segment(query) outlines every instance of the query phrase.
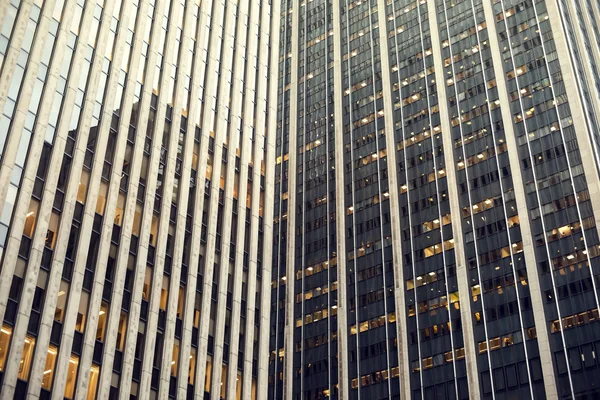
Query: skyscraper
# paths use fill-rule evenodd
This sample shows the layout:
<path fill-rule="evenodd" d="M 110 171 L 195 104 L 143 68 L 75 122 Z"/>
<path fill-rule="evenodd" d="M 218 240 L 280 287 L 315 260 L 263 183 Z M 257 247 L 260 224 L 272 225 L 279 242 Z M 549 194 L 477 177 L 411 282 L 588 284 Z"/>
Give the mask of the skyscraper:
<path fill-rule="evenodd" d="M 259 333 L 269 320 L 269 247 L 263 238 L 271 231 L 268 170 L 274 169 L 274 126 L 269 92 L 276 94 L 275 70 L 270 69 L 272 25 L 278 23 L 267 1 L 69 0 L 17 0 L 0 4 L 0 75 L 1 223 L 0 318 L 3 322 L 0 337 L 0 398 L 84 399 L 215 398 L 265 398 L 266 390 L 268 337 Z"/>
<path fill-rule="evenodd" d="M 600 72 L 600 5 L 597 1 L 529 0 L 238 0 L 169 1 L 165 0 L 8 0 L 0 5 L 0 368 L 0 400 L 16 398 L 340 399 L 593 398 L 600 395 L 600 235 Z"/>
<path fill-rule="evenodd" d="M 275 185 L 273 275 L 268 398 L 317 399 L 330 397 L 343 399 L 566 398 L 600 395 L 599 260 L 599 94 L 600 4 L 595 1 L 525 0 L 364 0 L 320 1 L 300 0 L 281 3 Z"/>

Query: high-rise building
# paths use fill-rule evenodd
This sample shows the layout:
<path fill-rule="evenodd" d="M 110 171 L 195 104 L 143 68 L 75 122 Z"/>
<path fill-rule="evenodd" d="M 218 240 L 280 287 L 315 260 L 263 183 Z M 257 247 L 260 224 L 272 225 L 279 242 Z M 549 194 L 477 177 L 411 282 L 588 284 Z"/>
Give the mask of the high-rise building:
<path fill-rule="evenodd" d="M 268 336 L 259 334 L 269 321 L 270 245 L 272 214 L 268 171 L 274 168 L 275 104 L 267 99 L 277 91 L 276 69 L 270 69 L 272 26 L 277 30 L 279 21 L 267 0 L 7 0 L 0 3 L 0 209 L 0 321 L 0 398 L 81 399 L 266 398 Z"/>
<path fill-rule="evenodd" d="M 4 0 L 0 8 L 0 398 L 71 399 L 339 399 L 594 398 L 600 396 L 600 29 L 600 2 L 593 0 L 235 0 Z"/>
<path fill-rule="evenodd" d="M 579 398 L 600 396 L 600 325 L 599 319 L 600 253 L 599 113 L 600 109 L 600 3 L 594 1 L 534 0 L 286 0 L 281 3 L 277 124 L 272 267 L 269 399 L 350 399 Z"/>

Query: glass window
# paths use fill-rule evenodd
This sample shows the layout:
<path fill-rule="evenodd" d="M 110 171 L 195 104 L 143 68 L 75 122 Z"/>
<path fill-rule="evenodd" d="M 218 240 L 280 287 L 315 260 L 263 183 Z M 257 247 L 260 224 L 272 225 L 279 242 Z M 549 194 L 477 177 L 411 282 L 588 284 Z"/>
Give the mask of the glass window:
<path fill-rule="evenodd" d="M 211 384 L 212 366 L 212 357 L 208 355 L 206 364 L 205 385 L 205 392 L 209 392 L 210 393 Z"/>
<path fill-rule="evenodd" d="M 240 400 L 243 398 L 241 397 L 242 391 L 242 377 L 241 373 L 239 373 L 237 374 L 236 391 L 236 400 Z"/>
<path fill-rule="evenodd" d="M 122 224 L 125 205 L 125 197 L 123 193 L 119 193 L 116 209 L 115 215 L 114 222 L 116 225 L 121 226 Z"/>
<path fill-rule="evenodd" d="M 10 343 L 10 339 L 12 334 L 12 328 L 6 325 L 2 325 L 2 328 L 0 328 L 0 371 L 3 371 L 4 367 L 5 360 L 8 353 L 8 347 Z"/>
<path fill-rule="evenodd" d="M 189 384 L 192 385 L 194 384 L 195 375 L 196 357 L 196 350 L 192 346 L 191 351 L 190 360 L 189 364 L 188 381 Z"/>
<path fill-rule="evenodd" d="M 69 284 L 64 281 L 61 281 L 60 288 L 58 295 L 57 303 L 55 311 L 54 320 L 61 322 L 63 321 L 64 313 L 66 307 L 67 295 L 69 288 Z"/>
<path fill-rule="evenodd" d="M 132 230 L 132 234 L 139 237 L 142 215 L 142 206 L 138 203 L 136 203 L 136 209 L 134 215 Z"/>
<path fill-rule="evenodd" d="M 147 301 L 149 300 L 150 292 L 151 288 L 152 274 L 152 268 L 148 267 L 146 267 L 146 271 L 143 289 L 142 298 Z"/>
<path fill-rule="evenodd" d="M 226 396 L 227 382 L 227 371 L 228 369 L 226 365 L 223 365 L 222 367 L 221 384 L 220 392 L 221 394 L 221 398 L 225 398 Z"/>
<path fill-rule="evenodd" d="M 42 378 L 42 388 L 47 390 L 51 390 L 54 371 L 57 354 L 57 347 L 51 344 L 48 349 L 46 361 L 44 370 Z"/>
<path fill-rule="evenodd" d="M 54 249 L 57 233 L 59 222 L 59 216 L 54 212 L 52 212 L 49 223 L 45 244 L 45 246 L 51 249 Z"/>
<path fill-rule="evenodd" d="M 79 361 L 79 357 L 72 354 L 69 361 L 65 390 L 64 397 L 68 399 L 72 399 L 74 397 L 75 385 L 76 380 Z"/>
<path fill-rule="evenodd" d="M 173 346 L 173 350 L 171 366 L 171 375 L 175 377 L 178 375 L 178 371 L 179 353 L 179 344 L 178 340 L 176 340 Z"/>
<path fill-rule="evenodd" d="M 160 305 L 159 304 L 160 309 L 165 310 L 167 309 L 167 305 L 169 286 L 169 281 L 168 277 L 164 276 L 161 290 Z"/>
<path fill-rule="evenodd" d="M 117 343 L 116 343 L 118 351 L 123 351 L 125 341 L 127 326 L 127 315 L 123 312 L 121 312 L 119 323 L 119 326 L 117 334 Z"/>
<path fill-rule="evenodd" d="M 90 371 L 89 385 L 86 400 L 94 400 L 96 397 L 97 388 L 99 373 L 99 366 L 93 364 Z"/>
<path fill-rule="evenodd" d="M 102 180 L 100 186 L 97 200 L 96 209 L 96 213 L 103 215 L 105 207 L 107 194 L 108 190 L 108 186 L 106 182 Z"/>
<path fill-rule="evenodd" d="M 37 200 L 31 199 L 28 213 L 26 215 L 23 233 L 26 236 L 32 238 L 33 236 L 38 211 L 39 207 L 39 203 Z"/>
<path fill-rule="evenodd" d="M 31 336 L 27 335 L 24 342 L 23 352 L 19 367 L 18 378 L 24 381 L 28 380 L 29 373 L 32 363 L 35 344 L 35 339 Z"/>
<path fill-rule="evenodd" d="M 89 300 L 89 294 L 86 292 L 82 292 L 81 295 L 79 307 L 76 324 L 75 329 L 80 332 L 84 331 L 87 313 L 88 304 Z"/>
<path fill-rule="evenodd" d="M 184 302 L 184 297 L 185 295 L 183 287 L 179 286 L 179 293 L 177 311 L 177 318 L 183 318 L 183 313 L 185 301 Z"/>
<path fill-rule="evenodd" d="M 85 204 L 85 199 L 89 182 L 90 174 L 88 170 L 84 168 L 82 171 L 78 188 L 77 197 L 77 201 L 83 204 Z"/>
<path fill-rule="evenodd" d="M 158 217 L 155 215 L 153 215 L 151 227 L 150 236 L 150 243 L 152 246 L 156 246 L 156 241 L 158 233 Z"/>
<path fill-rule="evenodd" d="M 100 311 L 99 312 L 98 323 L 97 327 L 96 340 L 103 342 L 104 340 L 106 329 L 107 320 L 108 314 L 108 307 L 107 303 L 103 302 L 102 302 Z"/>

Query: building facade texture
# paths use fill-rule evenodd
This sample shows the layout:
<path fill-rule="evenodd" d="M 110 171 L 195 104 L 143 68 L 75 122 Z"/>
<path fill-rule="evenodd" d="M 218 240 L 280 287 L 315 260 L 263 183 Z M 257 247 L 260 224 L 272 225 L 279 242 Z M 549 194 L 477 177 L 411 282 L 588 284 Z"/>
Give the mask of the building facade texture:
<path fill-rule="evenodd" d="M 2 0 L 0 12 L 0 399 L 325 399 L 594 398 L 600 396 L 600 70 L 600 1 L 590 0 Z"/>
<path fill-rule="evenodd" d="M 271 192 L 266 171 L 273 170 L 275 127 L 268 97 L 276 92 L 276 70 L 270 69 L 272 27 L 279 23 L 266 0 L 125 0 L 18 0 L 0 2 L 0 65 L 1 153 L 0 294 L 0 343 L 1 399 L 24 398 L 67 399 L 266 398 L 267 384 L 268 336 L 258 334 L 269 321 L 270 248 L 262 238 L 270 236 L 273 212 L 266 194 Z"/>
<path fill-rule="evenodd" d="M 600 396 L 600 324 L 598 320 L 600 277 L 598 141 L 600 5 L 597 1 L 537 0 L 284 0 L 281 5 L 273 241 L 269 383 L 269 399 L 338 399 L 593 398 Z"/>

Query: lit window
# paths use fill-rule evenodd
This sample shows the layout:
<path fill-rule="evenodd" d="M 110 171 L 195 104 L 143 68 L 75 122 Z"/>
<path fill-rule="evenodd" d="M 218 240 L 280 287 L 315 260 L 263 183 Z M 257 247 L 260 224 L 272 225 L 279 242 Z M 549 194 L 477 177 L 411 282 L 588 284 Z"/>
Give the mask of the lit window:
<path fill-rule="evenodd" d="M 2 327 L 0 330 L 0 371 L 3 371 L 4 367 L 5 360 L 8 352 L 8 348 L 10 340 L 12 333 L 12 328 L 6 325 L 2 325 Z"/>
<path fill-rule="evenodd" d="M 68 399 L 72 399 L 74 397 L 75 385 L 76 380 L 79 361 L 79 356 L 71 355 L 69 362 L 65 390 L 64 397 Z"/>
<path fill-rule="evenodd" d="M 19 365 L 18 378 L 24 381 L 28 380 L 30 368 L 32 363 L 35 344 L 35 339 L 29 335 L 25 338 L 22 357 Z"/>
<path fill-rule="evenodd" d="M 55 364 L 57 356 L 57 347 L 53 345 L 50 345 L 47 354 L 46 361 L 42 378 L 42 388 L 47 390 L 51 390 Z"/>
<path fill-rule="evenodd" d="M 89 385 L 86 400 L 94 400 L 96 397 L 97 387 L 99 375 L 99 366 L 95 365 L 92 365 L 90 372 Z"/>

